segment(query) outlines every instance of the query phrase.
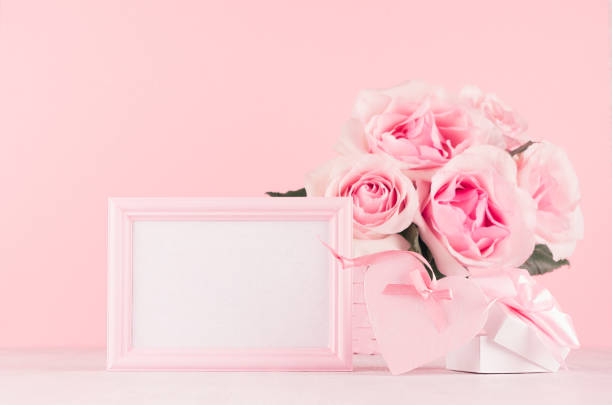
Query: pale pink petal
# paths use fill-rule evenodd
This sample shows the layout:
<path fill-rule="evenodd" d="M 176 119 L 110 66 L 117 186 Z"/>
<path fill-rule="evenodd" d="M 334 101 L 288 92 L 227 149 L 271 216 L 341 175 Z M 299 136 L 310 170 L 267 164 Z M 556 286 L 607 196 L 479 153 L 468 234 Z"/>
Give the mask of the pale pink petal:
<path fill-rule="evenodd" d="M 330 175 L 335 166 L 339 163 L 336 159 L 325 163 L 307 174 L 305 178 L 305 187 L 307 196 L 325 196 L 330 180 Z"/>
<path fill-rule="evenodd" d="M 440 240 L 435 235 L 423 219 L 419 213 L 415 218 L 414 222 L 417 224 L 419 230 L 419 234 L 431 252 L 438 268 L 443 274 L 450 276 L 464 276 L 468 274 L 467 269 L 456 260 Z"/>
<path fill-rule="evenodd" d="M 398 234 L 392 234 L 380 239 L 372 239 L 368 240 L 358 239 L 353 239 L 353 257 L 357 257 L 380 252 L 392 250 L 409 250 L 411 246 L 407 240 Z"/>
<path fill-rule="evenodd" d="M 369 151 L 368 143 L 364 131 L 363 126 L 357 119 L 348 120 L 343 127 L 341 135 L 334 149 L 341 155 L 351 155 L 368 153 Z"/>
<path fill-rule="evenodd" d="M 383 112 L 392 100 L 392 98 L 388 96 L 373 90 L 365 90 L 360 92 L 357 98 L 353 111 L 353 117 L 364 123 L 369 121 L 373 116 Z"/>
<path fill-rule="evenodd" d="M 556 259 L 569 257 L 573 253 L 577 240 L 583 239 L 583 231 L 584 225 L 579 205 L 581 196 L 577 176 L 565 152 L 560 148 L 548 142 L 540 142 L 533 145 L 520 155 L 517 161 L 518 169 L 518 184 L 533 200 L 536 206 L 536 234 L 538 243 L 542 243 L 548 245 Z"/>

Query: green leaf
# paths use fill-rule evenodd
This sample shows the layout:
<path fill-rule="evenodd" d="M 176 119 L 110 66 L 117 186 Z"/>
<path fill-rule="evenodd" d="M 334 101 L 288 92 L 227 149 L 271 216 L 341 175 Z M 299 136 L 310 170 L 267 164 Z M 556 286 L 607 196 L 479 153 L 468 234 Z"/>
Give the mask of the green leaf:
<path fill-rule="evenodd" d="M 415 252 L 421 254 L 421 250 L 419 240 L 419 234 L 418 227 L 413 222 L 410 226 L 400 233 L 401 236 L 409 242 L 411 246 L 410 250 Z"/>
<path fill-rule="evenodd" d="M 433 255 L 427 246 L 420 237 L 418 227 L 414 223 L 399 234 L 411 244 L 410 250 L 412 251 L 421 254 L 427 261 L 430 265 L 432 269 L 436 279 L 441 279 L 446 276 L 440 272 L 434 260 Z M 427 270 L 431 278 L 432 277 L 431 273 L 428 268 Z"/>
<path fill-rule="evenodd" d="M 437 280 L 438 279 L 439 280 L 447 276 L 440 272 L 437 266 L 433 257 L 433 255 L 429 249 L 425 244 L 419 236 L 419 238 L 420 246 L 422 251 L 422 255 L 429 263 L 432 268 L 434 274 Z"/>
<path fill-rule="evenodd" d="M 306 192 L 305 188 L 301 188 L 296 190 L 288 191 L 284 193 L 278 192 L 266 192 L 266 194 L 272 197 L 306 197 Z"/>
<path fill-rule="evenodd" d="M 532 275 L 538 275 L 547 273 L 566 265 L 569 265 L 569 261 L 566 259 L 555 261 L 549 247 L 543 244 L 537 244 L 533 252 L 524 264 L 519 267 L 527 270 Z"/>
<path fill-rule="evenodd" d="M 527 142 L 514 149 L 509 151 L 508 153 L 512 156 L 514 156 L 521 153 L 525 151 L 531 146 L 536 142 L 530 141 Z"/>

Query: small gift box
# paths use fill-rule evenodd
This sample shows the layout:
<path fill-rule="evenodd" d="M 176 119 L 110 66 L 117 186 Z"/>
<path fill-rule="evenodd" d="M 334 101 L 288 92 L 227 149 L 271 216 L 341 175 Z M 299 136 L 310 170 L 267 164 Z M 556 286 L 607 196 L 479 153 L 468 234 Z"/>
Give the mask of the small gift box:
<path fill-rule="evenodd" d="M 567 347 L 562 348 L 556 356 L 543 341 L 534 327 L 520 319 L 502 304 L 494 304 L 489 313 L 489 317 L 482 334 L 478 335 L 467 344 L 459 349 L 448 354 L 446 360 L 446 367 L 451 370 L 481 373 L 518 373 L 541 372 L 555 372 L 562 366 L 562 362 L 571 350 Z"/>
<path fill-rule="evenodd" d="M 564 361 L 572 347 L 576 349 L 579 345 L 570 316 L 561 311 L 557 303 L 548 290 L 539 285 L 535 281 L 526 271 L 519 269 L 511 269 L 492 276 L 481 277 L 477 275 L 473 278 L 492 300 L 487 320 L 482 332 L 466 345 L 448 354 L 446 358 L 447 368 L 451 370 L 481 373 L 508 373 L 555 372 L 564 366 Z M 512 288 L 501 287 L 505 285 Z"/>

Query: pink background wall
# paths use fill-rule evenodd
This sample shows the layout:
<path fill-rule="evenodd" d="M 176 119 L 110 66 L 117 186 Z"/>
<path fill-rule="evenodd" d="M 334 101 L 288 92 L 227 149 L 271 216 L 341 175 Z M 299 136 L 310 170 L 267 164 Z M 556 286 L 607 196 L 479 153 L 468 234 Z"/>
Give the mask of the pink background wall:
<path fill-rule="evenodd" d="M 359 88 L 389 86 L 412 77 L 454 87 L 471 82 L 496 93 L 528 117 L 532 133 L 543 135 L 567 148 L 582 181 L 586 234 L 573 259 L 573 266 L 543 278 L 574 319 L 585 346 L 612 345 L 612 268 L 612 248 L 610 244 L 612 193 L 608 88 L 607 7 L 606 1 L 444 1 L 308 2 L 300 7 L 287 1 L 225 2 L 127 0 L 83 1 L 0 0 L 0 347 L 105 346 L 106 232 L 106 197 L 111 196 L 258 196 L 264 191 L 301 187 L 304 173 L 333 155 L 332 148 Z"/>

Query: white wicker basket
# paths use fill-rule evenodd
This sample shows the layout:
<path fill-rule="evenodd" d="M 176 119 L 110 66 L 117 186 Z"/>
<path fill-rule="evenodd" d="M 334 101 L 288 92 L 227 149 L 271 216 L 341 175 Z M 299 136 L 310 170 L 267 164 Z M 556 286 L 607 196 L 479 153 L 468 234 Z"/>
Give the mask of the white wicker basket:
<path fill-rule="evenodd" d="M 353 290 L 352 327 L 353 353 L 358 354 L 378 354 L 377 343 L 370 323 L 364 298 L 364 275 L 366 267 L 357 267 L 353 269 Z"/>

